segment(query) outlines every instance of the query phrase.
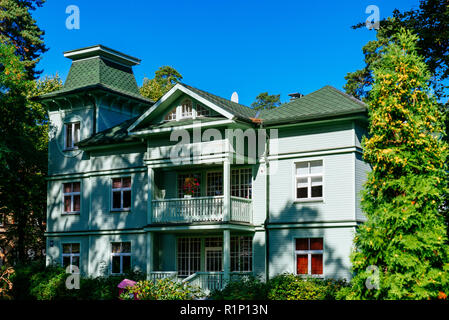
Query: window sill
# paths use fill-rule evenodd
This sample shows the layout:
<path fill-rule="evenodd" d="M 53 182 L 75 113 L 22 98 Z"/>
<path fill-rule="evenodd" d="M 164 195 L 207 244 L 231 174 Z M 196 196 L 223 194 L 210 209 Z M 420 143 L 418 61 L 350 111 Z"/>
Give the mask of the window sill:
<path fill-rule="evenodd" d="M 322 203 L 324 202 L 324 198 L 310 198 L 306 199 L 296 199 L 295 198 L 294 203 L 301 203 L 318 202 L 322 202 Z"/>
<path fill-rule="evenodd" d="M 130 213 L 131 211 L 131 209 L 112 209 L 111 208 L 110 213 Z"/>
<path fill-rule="evenodd" d="M 75 216 L 79 216 L 80 214 L 80 212 L 63 212 L 62 215 L 65 216 L 73 216 L 71 215 Z"/>

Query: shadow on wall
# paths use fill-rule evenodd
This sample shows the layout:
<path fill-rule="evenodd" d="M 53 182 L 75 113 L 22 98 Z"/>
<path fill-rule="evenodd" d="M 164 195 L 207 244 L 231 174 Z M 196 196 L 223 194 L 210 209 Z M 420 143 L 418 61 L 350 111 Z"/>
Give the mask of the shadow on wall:
<path fill-rule="evenodd" d="M 326 278 L 344 278 L 349 279 L 351 275 L 349 258 L 352 246 L 353 228 L 349 227 L 344 228 L 336 227 L 297 227 L 293 228 L 287 228 L 271 229 L 268 231 L 269 237 L 268 243 L 269 249 L 269 276 L 270 278 L 280 273 L 296 273 L 295 239 L 300 238 L 323 238 L 324 248 L 324 256 L 323 263 L 324 273 Z M 298 216 L 306 216 L 308 221 L 313 222 L 318 215 L 317 208 L 306 205 L 299 205 L 289 201 L 279 212 L 279 221 L 291 222 L 291 214 L 294 210 Z"/>

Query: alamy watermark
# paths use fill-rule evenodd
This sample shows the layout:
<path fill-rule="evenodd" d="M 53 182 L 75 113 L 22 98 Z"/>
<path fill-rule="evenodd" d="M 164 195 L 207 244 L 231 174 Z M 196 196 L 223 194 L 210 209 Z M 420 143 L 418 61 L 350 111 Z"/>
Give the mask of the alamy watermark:
<path fill-rule="evenodd" d="M 66 7 L 66 9 L 65 13 L 69 15 L 66 19 L 65 24 L 67 29 L 70 30 L 76 29 L 80 29 L 80 10 L 78 6 L 76 5 L 70 5 Z"/>
<path fill-rule="evenodd" d="M 379 290 L 380 286 L 380 282 L 379 269 L 378 267 L 374 265 L 371 265 L 367 267 L 366 271 L 371 273 L 370 277 L 369 275 L 365 282 L 365 286 L 370 290 L 374 289 Z"/>
<path fill-rule="evenodd" d="M 370 30 L 375 29 L 375 30 L 379 30 L 380 26 L 380 11 L 378 6 L 374 5 L 369 5 L 368 7 L 367 5 L 365 12 L 366 14 L 370 14 L 366 20 L 365 23 L 366 27 Z"/>

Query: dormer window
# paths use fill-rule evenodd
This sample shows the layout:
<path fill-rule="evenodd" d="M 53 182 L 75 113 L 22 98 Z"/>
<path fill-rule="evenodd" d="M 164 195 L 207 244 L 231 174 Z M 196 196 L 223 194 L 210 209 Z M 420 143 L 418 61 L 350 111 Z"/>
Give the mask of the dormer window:
<path fill-rule="evenodd" d="M 192 118 L 193 114 L 192 101 L 189 99 L 185 99 L 182 104 L 181 107 L 181 114 L 182 118 Z"/>
<path fill-rule="evenodd" d="M 65 150 L 68 150 L 77 149 L 76 143 L 80 141 L 80 122 L 74 122 L 72 123 L 66 123 L 65 126 Z"/>

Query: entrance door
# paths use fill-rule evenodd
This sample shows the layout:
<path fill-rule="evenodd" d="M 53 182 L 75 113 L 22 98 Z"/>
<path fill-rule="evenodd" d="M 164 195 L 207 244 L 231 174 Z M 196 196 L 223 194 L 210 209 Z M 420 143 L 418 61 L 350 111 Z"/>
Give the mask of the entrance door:
<path fill-rule="evenodd" d="M 206 247 L 205 250 L 205 271 L 208 272 L 219 272 L 223 270 L 222 263 L 222 247 Z"/>

